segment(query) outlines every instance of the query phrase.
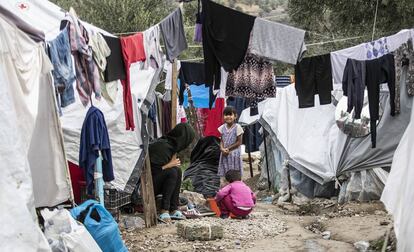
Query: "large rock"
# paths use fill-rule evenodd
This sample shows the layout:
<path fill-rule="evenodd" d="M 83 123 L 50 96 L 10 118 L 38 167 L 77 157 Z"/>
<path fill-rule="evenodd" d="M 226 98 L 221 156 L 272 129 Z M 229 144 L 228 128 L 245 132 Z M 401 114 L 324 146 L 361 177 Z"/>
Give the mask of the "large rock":
<path fill-rule="evenodd" d="M 198 240 L 204 241 L 220 239 L 223 238 L 224 232 L 222 226 L 206 223 L 186 223 L 180 222 L 176 224 L 177 230 L 177 235 L 191 241 Z"/>

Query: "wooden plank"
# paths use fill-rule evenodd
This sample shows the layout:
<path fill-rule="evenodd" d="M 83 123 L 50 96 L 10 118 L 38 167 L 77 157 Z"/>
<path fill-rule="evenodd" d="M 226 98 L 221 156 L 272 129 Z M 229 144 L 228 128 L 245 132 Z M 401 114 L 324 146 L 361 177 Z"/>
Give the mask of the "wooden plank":
<path fill-rule="evenodd" d="M 144 169 L 141 176 L 141 193 L 143 201 L 143 205 L 145 225 L 148 228 L 156 225 L 157 221 L 157 216 L 155 200 L 153 185 L 151 170 L 151 166 L 149 156 L 149 154 L 146 154 Z"/>
<path fill-rule="evenodd" d="M 177 80 L 178 76 L 177 65 L 177 61 L 175 58 L 172 65 L 172 84 L 171 103 L 171 107 L 172 105 L 171 111 L 172 115 L 171 117 L 172 121 L 171 128 L 173 128 L 176 126 L 177 122 Z"/>

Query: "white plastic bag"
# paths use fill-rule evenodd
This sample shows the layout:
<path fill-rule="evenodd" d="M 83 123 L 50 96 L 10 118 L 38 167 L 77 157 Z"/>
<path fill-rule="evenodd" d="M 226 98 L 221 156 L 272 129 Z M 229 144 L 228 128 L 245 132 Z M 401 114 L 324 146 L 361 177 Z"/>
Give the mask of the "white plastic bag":
<path fill-rule="evenodd" d="M 75 221 L 72 217 L 69 211 L 65 209 L 54 209 L 52 212 L 48 209 L 44 209 L 40 212 L 44 220 L 45 231 L 44 232 L 47 239 L 51 247 L 53 252 L 101 252 L 101 250 L 95 241 L 86 229 L 82 224 Z"/>

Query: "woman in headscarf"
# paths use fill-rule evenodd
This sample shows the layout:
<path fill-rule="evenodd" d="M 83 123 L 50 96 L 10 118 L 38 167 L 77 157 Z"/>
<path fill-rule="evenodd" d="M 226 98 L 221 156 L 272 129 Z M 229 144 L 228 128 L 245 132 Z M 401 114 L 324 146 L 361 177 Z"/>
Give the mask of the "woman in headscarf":
<path fill-rule="evenodd" d="M 188 123 L 181 123 L 164 136 L 158 139 L 149 145 L 149 151 L 151 166 L 154 190 L 155 195 L 162 194 L 162 199 L 161 212 L 158 218 L 162 221 L 169 222 L 171 218 L 178 219 L 185 219 L 184 215 L 178 210 L 179 196 L 182 177 L 182 173 L 180 167 L 181 163 L 176 154 L 188 147 L 192 142 L 195 136 L 194 130 Z"/>

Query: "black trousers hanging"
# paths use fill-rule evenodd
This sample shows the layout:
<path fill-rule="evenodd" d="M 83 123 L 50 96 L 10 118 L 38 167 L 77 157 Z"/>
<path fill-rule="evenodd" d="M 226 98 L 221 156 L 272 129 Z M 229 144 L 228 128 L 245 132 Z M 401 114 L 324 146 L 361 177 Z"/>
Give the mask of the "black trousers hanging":
<path fill-rule="evenodd" d="M 161 194 L 162 194 L 162 205 L 161 203 L 162 210 L 174 211 L 178 209 L 180 188 L 181 187 L 182 173 L 180 168 L 176 167 L 167 169 L 152 175 L 153 177 L 153 184 L 155 196 Z"/>
<path fill-rule="evenodd" d="M 390 112 L 391 116 L 395 116 L 395 72 L 394 57 L 392 54 L 388 54 L 373 60 L 366 61 L 366 84 L 368 92 L 369 109 L 370 115 L 371 136 L 372 148 L 376 148 L 376 124 L 379 119 L 379 107 L 380 85 L 382 83 L 387 83 L 388 85 L 390 97 L 389 99 L 391 108 Z"/>

